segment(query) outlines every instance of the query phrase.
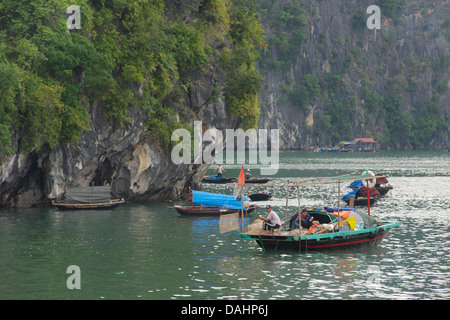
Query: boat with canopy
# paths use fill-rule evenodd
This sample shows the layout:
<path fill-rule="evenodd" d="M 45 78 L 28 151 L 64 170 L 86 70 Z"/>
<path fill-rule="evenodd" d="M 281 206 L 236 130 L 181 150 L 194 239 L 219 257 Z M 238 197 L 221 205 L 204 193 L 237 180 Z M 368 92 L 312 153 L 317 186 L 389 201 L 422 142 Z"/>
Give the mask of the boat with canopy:
<path fill-rule="evenodd" d="M 386 195 L 389 191 L 393 189 L 388 180 L 387 177 L 379 173 L 375 174 L 374 175 L 375 180 L 370 183 L 369 182 L 369 187 L 373 188 L 377 190 L 380 196 L 382 196 Z M 361 180 L 356 180 L 351 183 L 348 187 L 354 190 L 355 189 L 360 188 L 365 186 Z"/>
<path fill-rule="evenodd" d="M 355 175 L 345 175 L 337 177 L 318 178 L 299 180 L 286 184 L 273 186 L 286 187 L 286 205 L 285 216 L 282 226 L 268 234 L 263 232 L 261 220 L 256 220 L 245 228 L 240 235 L 243 239 L 255 241 L 264 250 L 295 250 L 299 252 L 306 252 L 316 250 L 343 249 L 376 246 L 388 235 L 391 229 L 400 226 L 400 221 L 378 221 L 370 216 L 370 203 L 368 207 L 368 213 L 357 212 L 354 208 L 340 208 L 340 184 L 345 181 L 355 180 Z M 312 184 L 332 184 L 338 184 L 338 204 L 336 208 L 323 207 L 308 208 L 307 213 L 314 219 L 311 227 L 307 229 L 296 227 L 295 222 L 298 212 L 288 217 L 287 213 L 289 198 L 289 190 L 293 188 L 297 190 L 298 207 L 300 211 L 300 188 Z M 372 175 L 363 175 L 357 177 L 362 180 L 371 179 Z"/>
<path fill-rule="evenodd" d="M 125 203 L 125 199 L 111 199 L 111 194 L 109 186 L 89 186 L 87 187 L 76 187 L 68 188 L 65 201 L 52 201 L 52 205 L 56 207 L 61 210 L 96 210 L 111 209 L 115 208 L 124 203 Z"/>

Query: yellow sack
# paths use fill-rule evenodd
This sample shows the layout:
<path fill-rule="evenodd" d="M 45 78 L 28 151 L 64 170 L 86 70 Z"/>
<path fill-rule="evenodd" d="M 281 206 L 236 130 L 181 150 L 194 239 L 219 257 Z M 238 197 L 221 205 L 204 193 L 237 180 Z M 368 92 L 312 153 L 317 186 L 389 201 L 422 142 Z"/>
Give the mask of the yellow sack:
<path fill-rule="evenodd" d="M 340 226 L 341 226 L 345 223 L 347 222 L 349 225 L 351 230 L 354 230 L 355 228 L 355 223 L 356 217 L 354 216 L 352 217 L 347 219 L 342 222 L 341 222 Z"/>

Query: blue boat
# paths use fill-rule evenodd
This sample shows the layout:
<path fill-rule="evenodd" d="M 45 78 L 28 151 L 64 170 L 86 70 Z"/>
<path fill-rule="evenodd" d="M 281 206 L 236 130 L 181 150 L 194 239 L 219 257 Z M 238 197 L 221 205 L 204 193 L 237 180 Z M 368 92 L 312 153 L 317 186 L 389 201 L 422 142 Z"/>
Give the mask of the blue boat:
<path fill-rule="evenodd" d="M 242 203 L 244 204 L 244 209 L 248 209 L 248 204 L 249 198 L 244 196 L 241 203 L 241 199 L 233 195 L 229 195 L 213 193 L 206 192 L 202 191 L 192 190 L 193 197 L 193 201 L 194 205 L 202 206 L 207 207 L 214 207 L 232 209 L 242 209 Z"/>
<path fill-rule="evenodd" d="M 202 191 L 192 190 L 192 199 L 194 206 L 180 206 L 178 205 L 174 207 L 177 211 L 179 213 L 183 215 L 210 216 L 214 216 L 239 212 L 243 210 L 244 214 L 249 214 L 259 207 L 249 204 L 249 197 L 243 197 L 242 201 L 237 196 L 212 193 Z"/>

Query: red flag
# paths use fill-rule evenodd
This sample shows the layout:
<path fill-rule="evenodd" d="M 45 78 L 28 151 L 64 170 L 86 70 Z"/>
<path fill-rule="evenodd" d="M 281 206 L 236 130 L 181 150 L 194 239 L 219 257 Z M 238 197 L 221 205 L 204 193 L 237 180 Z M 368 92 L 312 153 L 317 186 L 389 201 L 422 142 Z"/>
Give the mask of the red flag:
<path fill-rule="evenodd" d="M 244 170 L 242 165 L 241 170 L 238 180 L 238 187 L 240 188 L 244 186 L 245 183 Z"/>

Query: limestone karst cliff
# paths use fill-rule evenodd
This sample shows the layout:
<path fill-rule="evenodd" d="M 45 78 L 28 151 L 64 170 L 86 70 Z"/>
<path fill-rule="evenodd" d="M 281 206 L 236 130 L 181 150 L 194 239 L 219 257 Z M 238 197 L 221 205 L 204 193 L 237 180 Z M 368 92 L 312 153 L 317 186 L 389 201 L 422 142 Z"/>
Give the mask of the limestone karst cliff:
<path fill-rule="evenodd" d="M 79 0 L 81 29 L 67 30 L 67 2 L 60 0 L 43 1 L 3 0 L 0 11 L 0 206 L 38 206 L 62 196 L 67 187 L 109 183 L 113 193 L 132 201 L 179 199 L 190 186 L 197 187 L 208 166 L 204 164 L 174 165 L 170 158 L 171 132 L 177 128 L 192 129 L 193 121 L 202 121 L 205 128 L 231 129 L 255 127 L 280 130 L 280 149 L 307 149 L 319 146 L 330 146 L 355 137 L 373 137 L 385 148 L 449 148 L 450 88 L 450 0 L 332 0 L 291 1 L 283 0 L 144 0 Z M 369 5 L 378 5 L 381 10 L 381 28 L 369 30 L 366 25 Z"/>
<path fill-rule="evenodd" d="M 281 149 L 298 149 L 333 146 L 343 140 L 351 140 L 357 137 L 373 137 L 386 149 L 434 148 L 449 149 L 450 87 L 450 0 L 428 1 L 378 0 L 298 1 L 261 1 L 261 7 L 266 12 L 262 21 L 269 50 L 257 64 L 265 79 L 261 95 L 261 112 L 259 127 L 280 128 Z M 381 29 L 368 29 L 366 22 L 372 13 L 366 13 L 369 5 L 378 5 L 381 12 Z"/>
<path fill-rule="evenodd" d="M 202 121 L 204 127 L 215 127 L 219 129 L 256 126 L 259 113 L 257 94 L 261 88 L 261 77 L 255 68 L 254 61 L 258 55 L 255 49 L 262 40 L 263 34 L 255 7 L 242 0 L 179 1 L 175 0 L 122 1 L 82 0 L 69 10 L 65 1 L 55 0 L 42 2 L 5 0 L 0 7 L 0 186 L 0 206 L 39 206 L 63 196 L 67 187 L 110 184 L 113 194 L 131 201 L 172 200 L 182 197 L 191 185 L 195 189 L 208 166 L 204 164 L 173 164 L 171 157 L 171 133 L 178 128 L 192 129 L 193 120 Z"/>

